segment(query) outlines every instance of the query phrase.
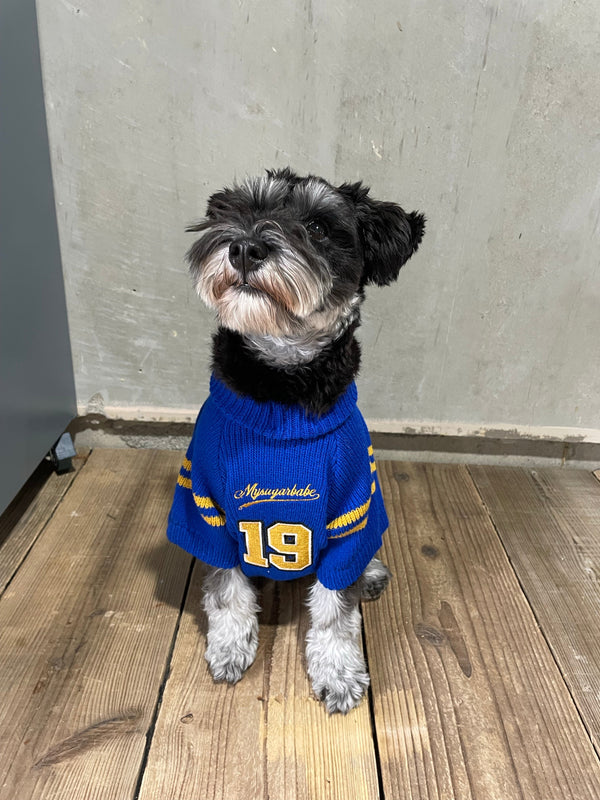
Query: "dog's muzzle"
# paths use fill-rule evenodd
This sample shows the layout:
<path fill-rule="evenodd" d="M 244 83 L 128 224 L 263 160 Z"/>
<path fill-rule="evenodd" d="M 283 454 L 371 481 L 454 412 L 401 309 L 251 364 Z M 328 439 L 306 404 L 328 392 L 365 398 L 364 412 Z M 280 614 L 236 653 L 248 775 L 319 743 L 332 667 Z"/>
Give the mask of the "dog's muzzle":
<path fill-rule="evenodd" d="M 265 242 L 255 237 L 246 236 L 238 238 L 232 242 L 229 247 L 229 260 L 232 266 L 242 275 L 244 284 L 247 284 L 247 274 L 259 269 L 269 254 L 269 249 Z"/>

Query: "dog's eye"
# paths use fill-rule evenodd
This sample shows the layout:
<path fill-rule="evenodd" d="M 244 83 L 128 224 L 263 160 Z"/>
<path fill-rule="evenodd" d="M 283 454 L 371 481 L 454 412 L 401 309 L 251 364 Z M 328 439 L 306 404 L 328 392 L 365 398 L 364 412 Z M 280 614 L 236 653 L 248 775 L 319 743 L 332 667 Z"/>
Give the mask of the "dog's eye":
<path fill-rule="evenodd" d="M 327 236 L 327 230 L 325 226 L 321 223 L 313 220 L 306 225 L 306 229 L 310 237 L 315 241 L 322 242 Z"/>

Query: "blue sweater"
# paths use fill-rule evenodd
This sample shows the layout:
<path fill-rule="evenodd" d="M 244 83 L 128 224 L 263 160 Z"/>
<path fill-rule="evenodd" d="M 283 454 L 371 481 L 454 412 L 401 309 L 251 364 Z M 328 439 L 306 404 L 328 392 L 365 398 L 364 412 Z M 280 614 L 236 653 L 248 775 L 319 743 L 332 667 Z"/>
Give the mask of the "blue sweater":
<path fill-rule="evenodd" d="M 177 480 L 167 533 L 169 540 L 214 567 L 230 568 L 239 565 L 246 575 L 285 580 L 314 573 L 328 589 L 342 589 L 356 581 L 381 545 L 381 538 L 388 524 L 373 457 L 373 451 L 365 422 L 356 405 L 357 393 L 354 382 L 326 415 L 311 416 L 300 406 L 258 401 L 237 395 L 212 376 L 209 397 L 198 415 L 193 436 Z"/>

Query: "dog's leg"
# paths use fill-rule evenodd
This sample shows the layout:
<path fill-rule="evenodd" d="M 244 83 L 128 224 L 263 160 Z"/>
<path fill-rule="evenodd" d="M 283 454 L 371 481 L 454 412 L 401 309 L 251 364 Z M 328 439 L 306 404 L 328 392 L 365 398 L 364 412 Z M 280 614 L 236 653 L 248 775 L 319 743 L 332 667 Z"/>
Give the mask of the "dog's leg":
<path fill-rule="evenodd" d="M 235 683 L 241 678 L 243 673 L 255 660 L 258 642 L 258 610 L 256 591 L 249 580 L 238 567 L 230 569 L 211 569 L 204 581 L 204 608 L 208 618 L 207 646 L 205 656 L 214 680 Z"/>
<path fill-rule="evenodd" d="M 324 701 L 328 711 L 346 713 L 358 705 L 369 684 L 369 678 L 359 641 L 361 626 L 361 620 L 358 606 L 361 590 L 359 581 L 345 590 L 329 590 L 317 580 L 310 589 L 308 601 L 311 623 L 307 636 L 306 656 L 309 675 L 315 694 Z"/>
<path fill-rule="evenodd" d="M 366 568 L 359 580 L 361 591 L 361 599 L 366 600 L 375 600 L 381 595 L 387 586 L 391 576 L 390 570 L 378 558 L 373 558 Z"/>

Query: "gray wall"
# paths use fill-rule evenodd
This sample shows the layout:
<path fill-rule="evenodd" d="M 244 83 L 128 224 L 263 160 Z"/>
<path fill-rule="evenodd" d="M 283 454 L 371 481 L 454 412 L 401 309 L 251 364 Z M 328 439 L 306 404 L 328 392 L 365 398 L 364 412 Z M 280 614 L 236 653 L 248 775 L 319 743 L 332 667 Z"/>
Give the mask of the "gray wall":
<path fill-rule="evenodd" d="M 75 413 L 75 396 L 62 274 L 45 115 L 34 0 L 0 0 L 0 426 L 0 513 L 60 436 Z"/>
<path fill-rule="evenodd" d="M 206 393 L 207 347 L 214 320 L 192 294 L 182 257 L 191 241 L 183 226 L 202 215 L 208 193 L 238 177 L 285 163 L 337 181 L 363 179 L 377 195 L 426 212 L 430 224 L 422 247 L 393 288 L 370 292 L 362 333 L 364 363 L 359 385 L 363 413 L 379 429 L 468 433 L 480 429 L 513 429 L 522 434 L 600 437 L 599 304 L 600 132 L 600 13 L 597 0 L 530 0 L 526 3 L 479 0 L 328 1 L 148 0 L 144 2 L 37 0 L 47 108 L 79 408 L 138 417 L 182 418 L 195 411 Z"/>

